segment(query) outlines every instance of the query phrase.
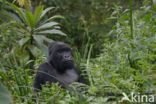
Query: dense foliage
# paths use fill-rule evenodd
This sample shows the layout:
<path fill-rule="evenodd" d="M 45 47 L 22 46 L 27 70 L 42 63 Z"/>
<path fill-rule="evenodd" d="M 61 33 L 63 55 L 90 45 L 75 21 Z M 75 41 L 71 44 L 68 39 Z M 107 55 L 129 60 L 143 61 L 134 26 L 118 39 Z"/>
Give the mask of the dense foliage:
<path fill-rule="evenodd" d="M 151 94 L 156 94 L 156 34 L 156 6 L 149 0 L 144 0 L 141 2 L 137 0 L 136 3 L 121 0 L 117 2 L 114 0 L 107 0 L 104 2 L 101 0 L 46 0 L 38 2 L 34 1 L 30 2 L 30 0 L 15 0 L 16 2 L 12 3 L 11 0 L 6 1 L 4 0 L 0 0 L 0 57 L 0 103 L 8 104 L 11 102 L 17 104 L 34 104 L 38 103 L 59 104 L 98 104 L 127 103 L 131 103 L 128 101 L 123 101 L 123 96 L 131 96 L 131 92 L 134 92 L 144 94 L 146 93 Z M 32 86 L 35 73 L 39 65 L 46 60 L 47 50 L 47 44 L 54 40 L 58 40 L 67 42 L 72 46 L 76 63 L 90 84 L 86 85 L 78 83 L 74 83 L 69 86 L 69 90 L 66 90 L 59 87 L 57 83 L 51 86 L 47 84 L 43 88 L 42 92 L 40 92 L 36 98 Z M 5 88 L 1 84 L 5 85 L 12 96 L 12 99 Z M 4 97 L 2 93 L 7 94 Z M 44 4 L 44 8 L 40 4 Z M 30 8 L 32 4 L 34 8 Z"/>

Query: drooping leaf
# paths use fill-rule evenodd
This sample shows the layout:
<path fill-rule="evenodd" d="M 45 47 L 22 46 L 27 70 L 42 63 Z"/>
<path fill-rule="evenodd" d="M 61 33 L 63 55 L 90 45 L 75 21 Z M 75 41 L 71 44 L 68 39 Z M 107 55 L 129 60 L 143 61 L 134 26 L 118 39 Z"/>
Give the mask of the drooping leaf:
<path fill-rule="evenodd" d="M 53 41 L 53 40 L 50 39 L 45 36 L 41 35 L 35 35 L 33 36 L 36 42 L 44 44 L 43 43 L 44 41 L 49 42 L 49 43 Z"/>
<path fill-rule="evenodd" d="M 55 19 L 64 19 L 64 17 L 60 15 L 56 15 L 54 16 L 53 16 L 44 21 L 43 23 L 45 23 Z"/>
<path fill-rule="evenodd" d="M 19 45 L 22 46 L 24 45 L 28 42 L 30 38 L 28 36 L 27 38 L 23 38 L 19 41 Z"/>
<path fill-rule="evenodd" d="M 25 23 L 26 23 L 26 20 L 24 11 L 20 8 L 13 4 L 11 4 L 11 8 L 12 6 L 13 10 L 15 10 L 15 11 L 19 16 L 21 20 Z"/>
<path fill-rule="evenodd" d="M 47 50 L 47 46 L 43 44 L 45 43 L 43 43 L 44 41 L 51 42 L 54 40 L 49 39 L 42 35 L 34 35 L 33 37 L 36 42 L 37 46 L 43 51 L 45 55 L 48 55 Z"/>
<path fill-rule="evenodd" d="M 54 29 L 52 30 L 47 30 L 39 32 L 36 33 L 40 34 L 56 34 L 66 36 L 66 34 L 59 30 Z"/>
<path fill-rule="evenodd" d="M 5 10 L 0 10 L 0 15 L 1 13 L 0 18 L 2 21 L 8 21 L 14 19 L 17 21 L 19 21 L 21 20 L 17 17 L 18 16 L 13 13 L 9 12 Z"/>
<path fill-rule="evenodd" d="M 50 28 L 56 25 L 58 25 L 58 23 L 56 22 L 49 22 L 47 23 L 42 25 L 35 30 L 47 29 L 45 28 Z"/>
<path fill-rule="evenodd" d="M 46 13 L 51 10 L 55 8 L 53 7 L 48 7 L 50 8 L 46 8 L 42 13 L 40 17 L 41 20 L 43 16 L 45 16 Z"/>

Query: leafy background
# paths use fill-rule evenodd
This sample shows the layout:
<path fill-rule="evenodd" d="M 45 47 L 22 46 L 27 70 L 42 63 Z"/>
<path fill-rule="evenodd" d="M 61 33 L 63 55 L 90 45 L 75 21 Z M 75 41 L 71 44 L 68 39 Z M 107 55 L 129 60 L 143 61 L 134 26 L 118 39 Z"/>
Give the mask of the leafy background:
<path fill-rule="evenodd" d="M 130 96 L 131 92 L 135 92 L 143 94 L 156 94 L 156 34 L 156 11 L 155 0 L 117 0 L 84 0 L 36 0 L 32 1 L 28 0 L 0 0 L 0 57 L 0 103 L 5 104 L 15 103 L 16 104 L 34 104 L 38 103 L 59 104 L 114 104 L 118 103 L 129 104 L 130 102 L 121 100 L 124 92 L 128 96 Z M 46 60 L 47 54 L 47 47 L 48 43 L 55 40 L 64 41 L 72 46 L 75 60 L 84 77 L 88 80 L 89 85 L 86 85 L 78 83 L 74 83 L 68 87 L 70 90 L 61 89 L 57 84 L 43 86 L 43 90 L 39 93 L 37 97 L 34 95 L 32 86 L 35 73 L 39 65 Z"/>

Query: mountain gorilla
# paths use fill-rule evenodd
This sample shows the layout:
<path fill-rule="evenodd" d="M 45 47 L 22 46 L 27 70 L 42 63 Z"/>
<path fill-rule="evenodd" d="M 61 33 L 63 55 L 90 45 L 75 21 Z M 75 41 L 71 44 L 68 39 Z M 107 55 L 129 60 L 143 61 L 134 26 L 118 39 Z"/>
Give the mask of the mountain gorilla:
<path fill-rule="evenodd" d="M 70 47 L 66 44 L 62 42 L 52 42 L 49 46 L 48 53 L 49 51 L 48 61 L 40 65 L 34 81 L 34 89 L 35 91 L 43 89 L 40 87 L 47 82 L 50 83 L 54 83 L 59 82 L 59 85 L 64 88 L 73 82 L 76 82 L 85 83 L 85 81 L 80 74 L 80 71 L 75 67 L 74 62 L 72 55 L 72 51 Z"/>

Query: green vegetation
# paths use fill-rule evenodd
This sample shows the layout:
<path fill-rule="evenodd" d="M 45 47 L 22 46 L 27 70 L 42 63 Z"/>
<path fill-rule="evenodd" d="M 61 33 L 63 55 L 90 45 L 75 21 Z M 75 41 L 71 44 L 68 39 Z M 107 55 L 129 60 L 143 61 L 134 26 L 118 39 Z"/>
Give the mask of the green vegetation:
<path fill-rule="evenodd" d="M 23 0 L 15 0 L 14 2 L 11 0 L 0 0 L 0 79 L 0 104 L 10 104 L 11 101 L 14 104 L 77 104 L 132 104 L 128 101 L 122 101 L 125 93 L 129 98 L 132 92 L 143 94 L 151 94 L 156 96 L 156 20 L 156 6 L 152 0 L 125 0 L 127 1 L 119 0 L 104 0 L 41 0 L 37 1 Z M 82 72 L 84 77 L 89 81 L 90 85 L 86 85 L 78 83 L 73 83 L 70 90 L 66 90 L 59 87 L 57 83 L 51 86 L 47 84 L 43 88 L 42 92 L 40 92 L 36 98 L 32 87 L 35 74 L 39 65 L 46 60 L 47 52 L 47 44 L 54 40 L 63 41 L 71 45 L 73 49 L 75 61 Z M 8 90 L 8 91 L 1 85 L 3 84 Z M 113 96 L 109 96 L 110 92 Z"/>

